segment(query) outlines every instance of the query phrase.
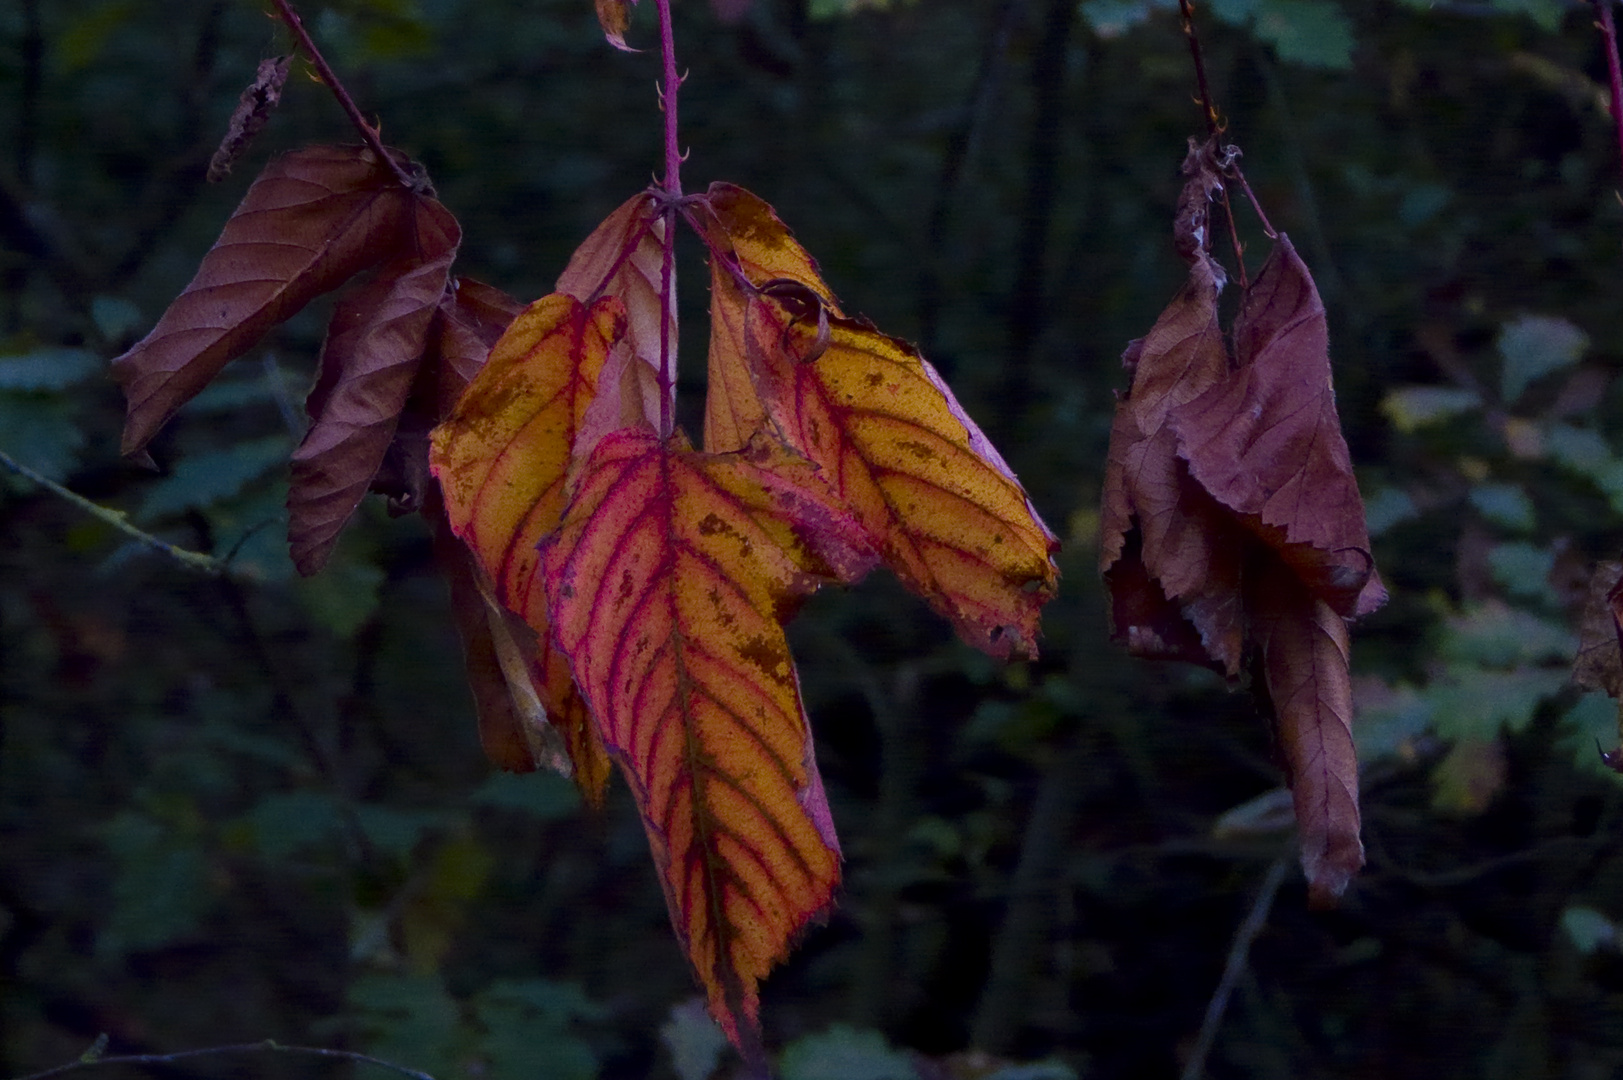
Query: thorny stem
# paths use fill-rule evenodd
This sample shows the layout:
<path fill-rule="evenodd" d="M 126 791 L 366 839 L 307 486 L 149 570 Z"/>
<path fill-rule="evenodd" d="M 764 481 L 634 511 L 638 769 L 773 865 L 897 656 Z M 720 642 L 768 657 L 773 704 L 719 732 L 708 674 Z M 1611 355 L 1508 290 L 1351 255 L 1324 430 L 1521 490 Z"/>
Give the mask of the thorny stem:
<path fill-rule="evenodd" d="M 1209 134 L 1215 143 L 1223 129 L 1211 95 L 1204 65 L 1203 56 L 1193 22 L 1193 0 L 1179 0 L 1183 32 L 1188 42 L 1194 67 L 1199 95 Z M 1227 185 L 1221 189 L 1227 224 L 1238 270 L 1239 282 L 1242 292 L 1249 288 L 1247 272 Z M 1250 191 L 1236 162 L 1232 167 L 1233 174 L 1250 196 Z M 1261 212 L 1253 196 L 1251 201 L 1261 217 Z M 1269 228 L 1268 235 L 1272 238 L 1273 232 Z"/>
<path fill-rule="evenodd" d="M 1597 12 L 1597 27 L 1601 34 L 1609 72 L 1611 116 L 1616 130 L 1621 163 L 1623 161 L 1623 67 L 1620 63 L 1618 40 L 1613 14 L 1613 0 L 1592 0 Z"/>
<path fill-rule="evenodd" d="M 288 0 L 273 0 L 282 19 L 293 33 L 318 73 L 369 147 L 391 171 L 403 186 L 414 189 L 422 186 L 384 147 L 377 129 L 367 121 L 305 28 L 301 18 Z"/>
<path fill-rule="evenodd" d="M 417 1080 L 436 1080 L 431 1075 L 371 1056 L 350 1051 L 282 1044 L 269 1039 L 256 1043 L 228 1045 L 164 1054 L 104 1055 L 107 1037 L 103 1034 L 78 1059 L 16 1080 L 42 1080 L 102 1065 L 167 1065 L 191 1059 L 215 1055 L 266 1052 L 319 1057 L 371 1065 Z"/>
<path fill-rule="evenodd" d="M 681 80 L 677 72 L 670 0 L 657 0 L 663 67 L 660 98 L 664 119 L 665 173 L 662 186 L 668 202 L 663 214 L 664 231 L 661 300 L 659 389 L 660 393 L 660 434 L 667 437 L 674 428 L 675 364 L 674 318 L 676 202 L 681 196 L 680 168 L 682 157 L 678 141 L 678 121 L 677 98 Z"/>
<path fill-rule="evenodd" d="M 129 522 L 123 513 L 103 506 L 83 497 L 17 461 L 0 450 L 0 465 L 61 497 L 77 507 L 139 542 L 165 555 L 186 568 L 213 576 L 220 576 L 226 572 L 226 563 L 212 556 L 178 547 L 140 529 Z"/>

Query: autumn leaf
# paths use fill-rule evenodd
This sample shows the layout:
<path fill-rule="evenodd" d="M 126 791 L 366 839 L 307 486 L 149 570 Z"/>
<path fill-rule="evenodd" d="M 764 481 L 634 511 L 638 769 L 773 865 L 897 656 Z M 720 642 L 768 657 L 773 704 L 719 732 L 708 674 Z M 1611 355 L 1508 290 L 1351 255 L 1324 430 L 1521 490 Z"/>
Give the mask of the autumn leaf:
<path fill-rule="evenodd" d="M 1212 664 L 1232 678 L 1240 672 L 1244 618 L 1239 599 L 1242 548 L 1226 513 L 1192 477 L 1178 456 L 1177 435 L 1167 420 L 1172 409 L 1193 399 L 1223 378 L 1229 367 L 1216 312 L 1222 272 L 1199 252 L 1183 290 L 1165 310 L 1147 336 L 1131 345 L 1124 359 L 1133 373 L 1131 388 L 1117 405 L 1108 452 L 1101 524 L 1101 571 L 1111 587 L 1113 632 L 1138 656 Z M 1199 647 L 1191 651 L 1178 624 L 1183 620 L 1199 635 Z"/>
<path fill-rule="evenodd" d="M 437 200 L 416 196 L 398 252 L 379 271 L 375 278 L 341 301 L 335 311 L 320 358 L 318 379 L 305 405 L 313 423 L 292 458 L 292 477 L 288 499 L 290 549 L 300 574 L 313 574 L 324 565 L 344 526 L 371 484 L 388 450 L 428 344 L 430 326 L 444 296 L 461 235 L 456 219 Z"/>
<path fill-rule="evenodd" d="M 627 391 L 621 405 L 658 427 L 662 416 L 669 416 L 674 398 L 660 404 L 661 372 L 665 373 L 670 393 L 674 394 L 677 348 L 676 293 L 674 264 L 667 266 L 665 240 L 667 225 L 651 192 L 642 192 L 628 200 L 607 217 L 577 249 L 556 284 L 556 290 L 589 304 L 606 295 L 617 297 L 625 307 L 627 325 L 625 339 L 641 366 L 618 367 L 613 379 Z"/>
<path fill-rule="evenodd" d="M 1375 571 L 1361 500 L 1335 406 L 1324 308 L 1311 277 L 1285 234 L 1280 234 L 1262 271 L 1247 292 L 1235 324 L 1236 372 L 1172 412 L 1171 422 L 1178 435 L 1179 453 L 1200 485 L 1270 545 L 1340 614 L 1349 617 L 1371 613 L 1387 597 Z"/>
<path fill-rule="evenodd" d="M 995 656 L 1035 655 L 1039 611 L 1057 587 L 1057 570 L 1051 556 L 1058 546 L 1006 464 L 963 411 L 934 370 L 910 347 L 862 322 L 834 316 L 814 291 L 793 281 L 770 284 L 750 300 L 745 324 L 748 354 L 767 413 L 789 444 L 810 458 L 876 540 L 887 565 L 914 591 L 951 622 L 966 641 Z"/>
<path fill-rule="evenodd" d="M 433 391 L 434 418 L 437 423 L 451 414 L 462 394 L 484 364 L 491 350 L 525 306 L 501 290 L 478 280 L 463 276 L 454 280 L 451 290 L 441 300 L 431 337 L 434 347 L 430 362 L 434 378 Z"/>
<path fill-rule="evenodd" d="M 414 197 L 366 147 L 314 147 L 285 155 L 271 162 L 253 184 L 189 284 L 146 337 L 112 363 L 113 374 L 125 389 L 128 407 L 122 452 L 136 455 L 171 416 L 231 360 L 248 350 L 272 327 L 296 313 L 311 300 L 391 256 Z"/>
<path fill-rule="evenodd" d="M 1207 209 L 1233 157 L 1219 157 L 1214 141 L 1190 147 L 1173 231 L 1176 247 L 1190 265 L 1189 280 L 1146 337 L 1128 348 L 1132 384 L 1113 421 L 1101 517 L 1101 568 L 1111 593 L 1112 633 L 1137 655 L 1205 664 L 1236 678 L 1249 663 L 1254 694 L 1276 728 L 1296 811 L 1302 860 L 1314 903 L 1327 904 L 1343 891 L 1362 863 L 1346 619 L 1375 610 L 1386 598 L 1372 559 L 1363 509 L 1335 406 L 1324 309 L 1309 274 L 1284 234 L 1244 296 L 1235 324 L 1232 363 L 1217 318 L 1217 297 L 1225 275 L 1205 250 L 1210 234 Z"/>
<path fill-rule="evenodd" d="M 607 760 L 587 724 L 588 718 L 564 659 L 554 654 L 536 543 L 558 526 L 567 500 L 566 483 L 575 454 L 587 452 L 579 437 L 607 360 L 626 332 L 625 309 L 617 298 L 605 295 L 589 306 L 557 292 L 534 303 L 514 319 L 450 415 L 432 434 L 429 465 L 441 485 L 451 529 L 464 541 L 491 582 L 497 602 L 523 619 L 537 636 L 531 657 L 536 693 L 548 717 L 567 742 L 577 778 L 590 800 L 599 801 L 607 778 Z"/>
<path fill-rule="evenodd" d="M 1332 906 L 1363 863 L 1356 750 L 1351 732 L 1352 708 L 1349 636 L 1345 619 L 1279 559 L 1268 553 L 1250 568 L 1246 591 L 1253 622 L 1253 635 L 1294 802 L 1301 859 L 1314 906 Z"/>
<path fill-rule="evenodd" d="M 603 438 L 590 458 L 561 528 L 541 543 L 552 623 L 603 739 L 630 783 L 644 820 L 676 932 L 706 990 L 712 1013 L 735 1043 L 748 1049 L 756 1040 L 759 980 L 784 957 L 794 936 L 829 906 L 839 873 L 839 854 L 782 625 L 804 597 L 825 581 L 855 581 L 874 561 L 863 529 L 816 480 L 814 467 L 763 437 L 736 454 L 694 453 L 679 433 L 666 444 L 646 429 L 625 429 Z"/>
<path fill-rule="evenodd" d="M 475 705 L 481 746 L 491 762 L 506 771 L 528 772 L 545 765 L 570 776 L 573 768 L 561 735 L 550 725 L 536 685 L 541 675 L 531 670 L 535 653 L 532 630 L 510 625 L 508 613 L 486 597 L 479 578 L 481 570 L 470 551 L 455 535 L 441 505 L 426 513 L 433 524 L 435 557 L 450 592 L 452 614 L 463 644 L 465 666 Z M 532 639 L 526 642 L 514 632 L 521 628 Z"/>
<path fill-rule="evenodd" d="M 745 316 L 750 295 L 769 281 L 784 280 L 800 283 L 818 295 L 832 315 L 841 315 L 833 295 L 819 275 L 818 266 L 765 201 L 736 185 L 717 182 L 690 209 L 689 218 L 710 248 L 711 284 L 711 329 L 708 358 L 704 445 L 712 453 L 740 449 L 760 427 L 765 417 L 746 355 Z"/>
<path fill-rule="evenodd" d="M 630 11 L 634 0 L 595 0 L 595 7 L 601 28 L 608 42 L 617 49 L 628 52 L 638 52 L 626 44 L 624 36 L 630 21 Z"/>

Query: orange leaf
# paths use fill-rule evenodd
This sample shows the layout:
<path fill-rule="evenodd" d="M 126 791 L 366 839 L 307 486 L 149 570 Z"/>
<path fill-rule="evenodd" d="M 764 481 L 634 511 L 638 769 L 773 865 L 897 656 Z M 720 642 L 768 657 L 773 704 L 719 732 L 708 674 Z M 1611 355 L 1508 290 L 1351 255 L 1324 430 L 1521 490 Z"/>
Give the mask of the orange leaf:
<path fill-rule="evenodd" d="M 478 557 L 494 584 L 500 601 L 542 633 L 545 628 L 545 603 L 537 575 L 536 543 L 557 526 L 567 500 L 565 485 L 577 436 L 613 345 L 626 333 L 624 309 L 615 297 L 603 297 L 589 307 L 569 296 L 557 292 L 533 303 L 513 321 L 449 417 L 433 434 L 429 462 L 441 485 L 451 525 Z"/>
<path fill-rule="evenodd" d="M 629 52 L 638 52 L 626 44 L 624 35 L 629 26 L 632 0 L 595 0 L 595 7 L 601 28 L 608 42 L 617 49 Z"/>
<path fill-rule="evenodd" d="M 749 356 L 766 410 L 791 446 L 808 456 L 877 541 L 885 561 L 908 587 L 954 624 L 963 639 L 994 656 L 1033 655 L 1040 607 L 1054 594 L 1058 573 L 1051 556 L 1058 546 L 1010 470 L 931 367 L 908 345 L 878 332 L 866 323 L 832 316 L 812 289 L 782 282 L 751 298 L 746 323 Z"/>
<path fill-rule="evenodd" d="M 704 441 L 706 451 L 724 452 L 741 448 L 761 425 L 766 414 L 755 389 L 746 354 L 745 321 L 748 297 L 745 285 L 759 287 L 773 280 L 794 280 L 815 292 L 834 315 L 840 314 L 832 293 L 821 279 L 816 262 L 796 240 L 768 203 L 742 188 L 717 181 L 695 205 L 691 218 L 711 248 L 711 333 L 709 346 Z"/>
<path fill-rule="evenodd" d="M 232 359 L 247 351 L 272 327 L 299 311 L 307 302 L 390 256 L 413 197 L 365 147 L 314 147 L 274 159 L 258 176 L 189 284 L 146 337 L 113 362 L 113 375 L 125 388 L 128 410 L 121 452 L 137 454 L 170 417 Z"/>
<path fill-rule="evenodd" d="M 1253 619 L 1253 633 L 1295 804 L 1301 858 L 1314 906 L 1331 906 L 1363 863 L 1356 751 L 1351 731 L 1352 695 L 1349 668 L 1350 644 L 1345 619 L 1317 596 L 1279 558 L 1265 553 L 1248 572 L 1247 600 Z"/>
<path fill-rule="evenodd" d="M 1239 595 L 1242 545 L 1224 510 L 1192 480 L 1177 453 L 1177 436 L 1167 420 L 1171 409 L 1196 397 L 1227 374 L 1228 360 L 1217 318 L 1219 280 L 1209 259 L 1197 258 L 1184 289 L 1164 311 L 1146 338 L 1130 346 L 1124 360 L 1133 371 L 1131 389 L 1118 404 L 1111 434 L 1101 520 L 1101 569 L 1112 592 L 1112 632 L 1138 656 L 1214 664 L 1232 678 L 1239 673 L 1244 626 Z M 1172 624 L 1186 618 L 1200 636 L 1201 648 L 1190 651 Z"/>
<path fill-rule="evenodd" d="M 605 741 L 631 785 L 646 827 L 675 930 L 707 992 L 712 1014 L 740 1047 L 757 1046 L 758 983 L 787 952 L 791 939 L 829 906 L 839 874 L 839 856 L 782 623 L 805 596 L 826 580 L 855 580 L 873 563 L 863 530 L 818 483 L 812 466 L 763 438 L 735 454 L 694 453 L 680 434 L 663 444 L 647 430 L 627 429 L 605 436 L 587 464 L 563 525 L 541 545 L 555 632 Z"/>
<path fill-rule="evenodd" d="M 442 489 L 450 525 L 474 553 L 500 604 L 521 616 L 537 636 L 527 654 L 536 693 L 550 721 L 563 734 L 579 782 L 590 801 L 600 801 L 607 776 L 607 759 L 592 730 L 565 661 L 553 651 L 544 594 L 541 587 L 537 541 L 558 526 L 566 501 L 566 482 L 581 429 L 612 348 L 625 334 L 625 313 L 619 299 L 605 295 L 589 307 L 561 292 L 540 299 L 515 318 L 449 416 L 431 435 L 430 466 Z"/>
<path fill-rule="evenodd" d="M 620 206 L 575 250 L 555 289 L 588 304 L 605 295 L 617 296 L 624 304 L 627 323 L 625 338 L 641 366 L 627 367 L 620 380 L 623 405 L 657 428 L 662 414 L 659 390 L 661 371 L 668 372 L 670 392 L 674 394 L 677 345 L 676 294 L 674 264 L 667 290 L 664 240 L 667 227 L 650 192 L 641 192 Z"/>
<path fill-rule="evenodd" d="M 288 503 L 290 549 L 300 574 L 313 574 L 325 564 L 344 526 L 366 492 L 388 450 L 429 342 L 430 325 L 444 296 L 461 235 L 457 220 L 436 200 L 415 196 L 400 249 L 372 280 L 341 301 L 334 312 L 320 360 L 320 375 L 305 404 L 313 423 L 293 455 Z"/>

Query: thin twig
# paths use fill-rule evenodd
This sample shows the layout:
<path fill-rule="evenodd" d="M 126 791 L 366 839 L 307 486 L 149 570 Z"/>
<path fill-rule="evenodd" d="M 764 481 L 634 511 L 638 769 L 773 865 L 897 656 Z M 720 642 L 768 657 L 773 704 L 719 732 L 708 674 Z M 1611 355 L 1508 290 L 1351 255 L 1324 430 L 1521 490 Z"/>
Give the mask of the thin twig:
<path fill-rule="evenodd" d="M 201 1057 L 228 1054 L 265 1052 L 282 1053 L 325 1058 L 375 1066 L 417 1080 L 436 1080 L 429 1074 L 358 1052 L 284 1044 L 269 1039 L 254 1043 L 237 1044 L 160 1054 L 108 1055 L 101 1053 L 107 1043 L 105 1034 L 75 1061 L 13 1080 L 42 1080 L 102 1065 L 166 1065 Z"/>
<path fill-rule="evenodd" d="M 1208 1005 L 1196 1043 L 1181 1075 L 1181 1080 L 1200 1080 L 1204 1076 L 1206 1060 L 1213 1046 L 1231 996 L 1247 966 L 1250 948 L 1266 924 L 1275 898 L 1290 864 L 1289 855 L 1281 854 L 1270 866 L 1249 912 L 1237 929 L 1230 948 L 1223 973 Z"/>
<path fill-rule="evenodd" d="M 294 34 L 318 73 L 365 141 L 392 172 L 403 186 L 414 189 L 421 187 L 421 182 L 410 174 L 383 145 L 378 130 L 367 121 L 305 28 L 301 18 L 288 0 L 273 0 L 282 19 Z"/>
<path fill-rule="evenodd" d="M 1215 144 L 1224 127 L 1220 120 L 1210 90 L 1198 37 L 1195 31 L 1193 19 L 1193 0 L 1180 0 L 1183 31 L 1188 42 L 1195 71 L 1200 103 L 1204 114 L 1209 136 Z M 1242 292 L 1248 290 L 1249 284 L 1243 249 L 1238 233 L 1237 226 L 1227 185 L 1221 189 L 1224 210 L 1238 271 L 1238 280 Z M 1246 184 L 1236 162 L 1231 169 L 1241 184 Z M 1252 203 L 1261 218 L 1261 211 L 1252 197 Z M 1273 234 L 1270 229 L 1268 234 L 1271 238 Z M 1248 186 L 1245 191 L 1250 195 Z"/>
<path fill-rule="evenodd" d="M 1610 90 L 1610 111 L 1617 135 L 1620 159 L 1623 163 L 1623 67 L 1620 63 L 1618 40 L 1612 9 L 1612 0 L 1592 0 L 1597 12 L 1597 27 L 1601 34 L 1608 67 Z"/>
<path fill-rule="evenodd" d="M 0 465 L 50 491 L 107 524 L 187 568 L 212 576 L 220 576 L 226 573 L 226 563 L 212 556 L 182 548 L 162 540 L 131 524 L 123 512 L 108 508 L 89 500 L 17 461 L 0 450 Z"/>

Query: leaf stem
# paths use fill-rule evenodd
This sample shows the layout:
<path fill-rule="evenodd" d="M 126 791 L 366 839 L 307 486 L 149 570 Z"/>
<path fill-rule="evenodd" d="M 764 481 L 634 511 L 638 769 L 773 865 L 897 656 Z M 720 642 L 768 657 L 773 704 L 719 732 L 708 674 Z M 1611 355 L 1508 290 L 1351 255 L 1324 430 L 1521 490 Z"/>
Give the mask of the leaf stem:
<path fill-rule="evenodd" d="M 677 97 L 682 78 L 677 74 L 673 23 L 670 0 L 657 0 L 663 66 L 660 102 L 664 118 L 664 143 L 665 173 L 662 185 L 667 202 L 663 214 L 664 225 L 661 300 L 659 387 L 660 395 L 660 434 L 667 437 L 674 428 L 674 403 L 676 379 L 674 328 L 673 324 L 675 277 L 675 244 L 677 203 L 682 194 L 680 175 L 682 156 L 679 145 Z"/>
<path fill-rule="evenodd" d="M 1608 67 L 1610 91 L 1610 109 L 1617 136 L 1620 159 L 1623 163 L 1623 66 L 1620 62 L 1617 34 L 1612 9 L 1614 0 L 1592 0 L 1597 12 L 1597 28 L 1601 34 Z"/>
<path fill-rule="evenodd" d="M 1195 73 L 1200 102 L 1210 138 L 1215 150 L 1223 128 L 1213 101 L 1204 65 L 1203 55 L 1194 25 L 1194 0 L 1179 0 L 1182 28 L 1189 46 Z M 1238 278 L 1242 292 L 1250 288 L 1243 253 L 1227 184 L 1222 187 L 1222 197 L 1229 234 L 1238 270 Z M 1235 163 L 1232 172 L 1250 196 L 1243 175 Z M 1250 200 L 1261 218 L 1262 215 L 1254 197 Z M 1274 236 L 1270 228 L 1267 235 Z"/>
<path fill-rule="evenodd" d="M 61 497 L 87 513 L 189 569 L 213 576 L 220 576 L 226 572 L 225 562 L 212 556 L 182 548 L 162 540 L 132 525 L 124 514 L 89 500 L 17 461 L 0 450 L 0 465 Z"/>
<path fill-rule="evenodd" d="M 322 79 L 367 144 L 404 187 L 415 189 L 421 186 L 421 182 L 410 174 L 383 145 L 378 130 L 368 122 L 305 28 L 302 20 L 289 0 L 273 0 L 282 20 L 287 24 Z"/>
<path fill-rule="evenodd" d="M 1203 61 L 1203 56 L 1193 22 L 1193 0 L 1180 0 L 1180 10 L 1182 18 L 1182 28 L 1191 52 L 1201 104 L 1210 136 L 1217 137 L 1222 129 L 1210 92 Z"/>
<path fill-rule="evenodd" d="M 282 1044 L 270 1039 L 255 1043 L 235 1044 L 161 1054 L 104 1055 L 106 1038 L 104 1034 L 77 1059 L 59 1066 L 15 1079 L 20 1080 L 42 1080 L 102 1065 L 167 1065 L 195 1058 L 225 1054 L 266 1052 L 319 1057 L 375 1066 L 415 1080 L 436 1080 L 431 1075 L 371 1056 L 350 1051 Z"/>

